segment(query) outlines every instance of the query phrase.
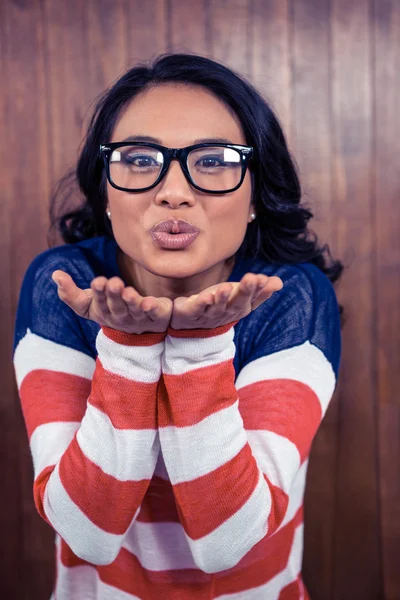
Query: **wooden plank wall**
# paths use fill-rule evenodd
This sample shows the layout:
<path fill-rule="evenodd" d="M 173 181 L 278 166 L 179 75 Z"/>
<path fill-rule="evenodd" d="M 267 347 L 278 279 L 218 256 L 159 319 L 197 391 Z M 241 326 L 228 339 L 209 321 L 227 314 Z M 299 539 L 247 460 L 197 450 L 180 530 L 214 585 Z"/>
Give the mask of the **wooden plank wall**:
<path fill-rule="evenodd" d="M 74 163 L 93 99 L 131 64 L 166 51 L 193 51 L 216 58 L 247 76 L 271 102 L 281 120 L 300 170 L 305 196 L 316 214 L 311 226 L 348 268 L 336 290 L 347 314 L 339 386 L 313 445 L 306 493 L 304 575 L 312 600 L 398 600 L 400 596 L 400 401 L 398 392 L 400 385 L 400 211 L 399 190 L 400 122 L 397 103 L 400 95 L 400 3 L 395 0 L 157 0 L 1 0 L 0 5 L 0 116 L 1 142 L 0 263 L 2 287 L 0 295 L 1 369 L 1 525 L 0 598 L 40 600 L 50 597 L 53 575 L 53 532 L 35 513 L 32 497 L 32 471 L 30 455 L 14 381 L 11 356 L 14 317 L 22 276 L 33 257 L 47 247 L 48 201 L 53 184 Z"/>

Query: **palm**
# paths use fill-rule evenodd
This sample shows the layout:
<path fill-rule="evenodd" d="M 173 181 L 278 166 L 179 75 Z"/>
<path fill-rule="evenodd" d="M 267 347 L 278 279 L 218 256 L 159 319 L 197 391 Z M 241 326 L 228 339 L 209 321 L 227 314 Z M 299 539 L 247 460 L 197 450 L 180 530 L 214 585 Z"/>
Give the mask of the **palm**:
<path fill-rule="evenodd" d="M 252 273 L 247 273 L 240 282 L 224 282 L 210 287 L 200 293 L 189 298 L 179 297 L 174 302 L 171 323 L 172 328 L 180 329 L 213 328 L 240 320 L 283 287 L 283 281 L 278 277 L 268 277 L 264 275 L 259 275 Z"/>
<path fill-rule="evenodd" d="M 107 326 L 114 329 L 128 333 L 161 332 L 166 331 L 171 318 L 172 310 L 172 300 L 165 298 L 143 297 L 131 287 L 125 285 L 121 279 L 115 277 L 108 280 L 104 277 L 97 277 L 91 283 L 91 288 L 81 289 L 77 287 L 70 276 L 59 270 L 54 272 L 54 279 L 60 282 L 62 286 L 58 291 L 59 297 L 73 310 L 81 317 L 92 320 L 103 326 Z"/>

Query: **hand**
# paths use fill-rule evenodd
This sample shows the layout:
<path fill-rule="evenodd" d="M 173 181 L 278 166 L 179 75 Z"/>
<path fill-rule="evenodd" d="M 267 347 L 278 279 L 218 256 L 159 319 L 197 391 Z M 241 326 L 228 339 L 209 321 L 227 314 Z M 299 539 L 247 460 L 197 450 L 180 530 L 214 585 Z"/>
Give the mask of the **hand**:
<path fill-rule="evenodd" d="M 180 297 L 174 300 L 171 323 L 171 327 L 175 329 L 194 329 L 213 328 L 237 321 L 246 316 L 276 292 L 283 288 L 283 281 L 277 276 L 268 277 L 262 274 L 246 273 L 240 282 L 224 282 L 210 287 L 198 294 L 188 298 Z"/>
<path fill-rule="evenodd" d="M 162 332 L 166 331 L 170 322 L 172 311 L 172 302 L 169 298 L 142 297 L 133 287 L 125 286 L 124 282 L 118 277 L 107 278 L 102 276 L 92 280 L 90 288 L 81 289 L 76 286 L 70 275 L 60 270 L 56 270 L 51 276 L 58 286 L 58 294 L 61 300 L 67 304 L 75 313 L 84 318 L 92 320 L 101 325 L 127 333 Z"/>

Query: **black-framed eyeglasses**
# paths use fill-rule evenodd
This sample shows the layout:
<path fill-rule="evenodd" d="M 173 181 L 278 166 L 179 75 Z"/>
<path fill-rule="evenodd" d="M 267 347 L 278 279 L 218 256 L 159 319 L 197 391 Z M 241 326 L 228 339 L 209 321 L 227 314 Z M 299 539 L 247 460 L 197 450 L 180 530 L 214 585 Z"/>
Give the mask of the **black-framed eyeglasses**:
<path fill-rule="evenodd" d="M 178 149 L 168 148 L 151 142 L 115 142 L 100 145 L 100 151 L 103 158 L 107 176 L 109 183 L 116 189 L 129 192 L 143 192 L 155 187 L 165 176 L 172 160 L 178 160 L 186 178 L 192 186 L 198 190 L 209 193 L 220 194 L 234 191 L 240 187 L 243 182 L 248 164 L 253 152 L 253 148 L 247 146 L 232 144 L 223 144 L 201 143 Z"/>

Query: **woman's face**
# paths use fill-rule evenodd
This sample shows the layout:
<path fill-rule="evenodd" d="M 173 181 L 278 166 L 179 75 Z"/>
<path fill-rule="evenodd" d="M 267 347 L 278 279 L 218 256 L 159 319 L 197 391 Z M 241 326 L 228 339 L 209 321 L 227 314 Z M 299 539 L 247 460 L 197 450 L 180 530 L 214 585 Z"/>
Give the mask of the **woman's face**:
<path fill-rule="evenodd" d="M 134 271 L 145 271 L 154 275 L 175 279 L 189 278 L 199 274 L 223 267 L 236 252 L 242 243 L 253 207 L 251 203 L 251 180 L 248 171 L 240 188 L 233 192 L 217 195 L 202 192 L 192 187 L 185 177 L 177 160 L 173 160 L 166 175 L 156 187 L 144 192 L 131 193 L 118 190 L 108 184 L 108 201 L 115 239 Z M 247 145 L 240 123 L 225 105 L 203 87 L 178 84 L 164 84 L 148 90 L 136 97 L 127 107 L 117 122 L 111 142 L 123 142 L 127 137 L 142 136 L 169 148 L 180 148 L 215 138 L 226 139 L 227 143 Z M 177 249 L 165 248 L 154 242 L 151 230 L 156 224 L 169 219 L 183 219 L 198 228 L 199 234 L 189 246 Z"/>

